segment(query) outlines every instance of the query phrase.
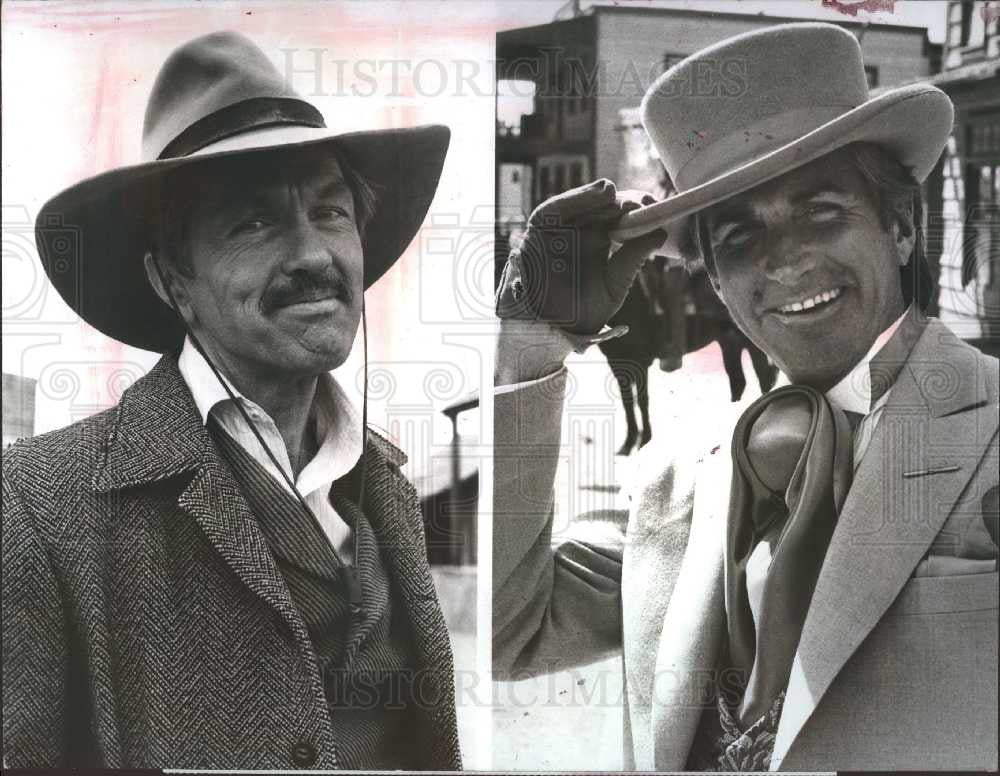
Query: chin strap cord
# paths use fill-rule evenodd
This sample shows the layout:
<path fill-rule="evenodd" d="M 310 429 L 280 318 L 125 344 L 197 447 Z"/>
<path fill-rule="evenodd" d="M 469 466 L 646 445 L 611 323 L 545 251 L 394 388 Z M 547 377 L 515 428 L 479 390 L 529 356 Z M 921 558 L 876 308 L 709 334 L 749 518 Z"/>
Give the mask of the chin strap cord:
<path fill-rule="evenodd" d="M 326 536 L 321 524 L 289 475 L 280 464 L 247 413 L 242 403 L 234 393 L 228 382 L 222 375 L 196 336 L 190 329 L 180 312 L 171 288 L 166 279 L 155 254 L 151 254 L 157 274 L 173 308 L 180 319 L 187 335 L 231 399 L 263 450 L 306 512 L 310 516 L 321 535 Z M 353 526 L 353 540 L 354 564 L 346 564 L 331 544 L 331 549 L 344 573 L 348 591 L 349 607 L 353 615 L 360 615 L 363 610 L 363 588 L 357 566 L 360 546 L 358 526 Z M 367 332 L 365 306 L 362 298 L 362 321 L 364 364 L 363 368 L 362 451 L 361 481 L 358 506 L 363 514 L 366 486 L 368 429 L 367 424 L 368 383 Z"/>

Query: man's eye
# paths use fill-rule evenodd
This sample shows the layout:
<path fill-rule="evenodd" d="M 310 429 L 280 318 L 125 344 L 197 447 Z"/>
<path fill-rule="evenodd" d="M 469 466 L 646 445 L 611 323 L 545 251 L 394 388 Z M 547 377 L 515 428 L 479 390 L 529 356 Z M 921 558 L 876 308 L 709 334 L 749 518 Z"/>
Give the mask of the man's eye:
<path fill-rule="evenodd" d="M 350 214 L 346 208 L 338 206 L 325 206 L 315 210 L 314 217 L 321 220 L 349 218 Z"/>
<path fill-rule="evenodd" d="M 241 234 L 258 232 L 266 228 L 268 224 L 266 221 L 260 218 L 252 218 L 240 223 L 234 230 L 234 233 Z"/>
<path fill-rule="evenodd" d="M 744 245 L 751 239 L 752 233 L 750 229 L 743 227 L 736 227 L 725 232 L 719 241 L 719 245 L 724 248 L 737 247 Z"/>
<path fill-rule="evenodd" d="M 826 202 L 809 203 L 804 209 L 804 213 L 807 217 L 820 220 L 830 219 L 839 216 L 841 212 L 841 207 L 837 204 Z"/>

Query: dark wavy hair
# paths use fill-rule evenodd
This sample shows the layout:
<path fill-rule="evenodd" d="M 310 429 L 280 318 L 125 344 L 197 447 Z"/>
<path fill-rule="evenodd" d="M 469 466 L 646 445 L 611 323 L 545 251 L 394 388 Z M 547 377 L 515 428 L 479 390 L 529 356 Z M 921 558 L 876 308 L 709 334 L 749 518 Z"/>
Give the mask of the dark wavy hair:
<path fill-rule="evenodd" d="M 864 142 L 854 142 L 831 153 L 842 153 L 858 172 L 865 183 L 869 194 L 878 211 L 882 227 L 888 231 L 897 222 L 907 235 L 911 229 L 915 231 L 914 245 L 909 261 L 900 268 L 900 279 L 903 298 L 905 306 L 915 303 L 921 311 L 926 311 L 933 296 L 933 281 L 927 260 L 923 224 L 923 202 L 921 185 L 906 168 L 881 146 Z M 694 272 L 703 267 L 714 281 L 718 278 L 705 220 L 697 213 L 689 221 L 680 241 L 681 252 L 689 271 Z"/>

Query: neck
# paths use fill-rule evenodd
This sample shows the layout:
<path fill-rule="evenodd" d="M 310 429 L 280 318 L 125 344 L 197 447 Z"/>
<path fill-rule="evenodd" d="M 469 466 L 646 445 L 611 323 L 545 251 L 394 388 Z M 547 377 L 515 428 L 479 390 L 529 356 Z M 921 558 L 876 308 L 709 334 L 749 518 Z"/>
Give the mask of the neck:
<path fill-rule="evenodd" d="M 296 479 L 304 466 L 316 453 L 318 444 L 310 418 L 318 382 L 317 375 L 288 377 L 286 373 L 261 371 L 227 357 L 203 341 L 203 345 L 210 360 L 241 394 L 261 407 L 273 420 L 285 445 L 293 474 Z"/>
<path fill-rule="evenodd" d="M 908 311 L 912 308 L 904 308 L 901 304 L 897 307 L 892 308 L 878 336 L 873 340 L 868 349 L 861 359 L 845 371 L 828 379 L 809 384 L 824 394 L 836 387 L 862 363 L 868 358 L 870 364 L 877 360 L 884 351 L 900 326 L 904 322 L 903 313 Z"/>
<path fill-rule="evenodd" d="M 243 394 L 261 406 L 273 420 L 285 445 L 295 479 L 318 448 L 314 426 L 310 421 L 312 408 L 318 380 L 315 376 L 290 381 L 284 381 L 280 385 L 272 383 L 259 383 L 248 389 L 240 388 Z"/>

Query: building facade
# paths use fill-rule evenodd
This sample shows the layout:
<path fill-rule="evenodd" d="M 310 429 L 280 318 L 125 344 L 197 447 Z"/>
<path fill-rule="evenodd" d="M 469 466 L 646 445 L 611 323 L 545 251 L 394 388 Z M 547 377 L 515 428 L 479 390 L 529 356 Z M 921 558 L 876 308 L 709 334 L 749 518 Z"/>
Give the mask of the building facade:
<path fill-rule="evenodd" d="M 2 373 L 2 445 L 4 449 L 19 439 L 29 437 L 34 434 L 36 380 L 8 373 Z"/>
<path fill-rule="evenodd" d="M 931 81 L 948 93 L 957 109 L 953 132 L 938 168 L 928 183 L 928 251 L 931 262 L 939 267 L 938 314 L 957 334 L 995 355 L 1000 355 L 1000 2 L 949 2 L 942 72 Z"/>

